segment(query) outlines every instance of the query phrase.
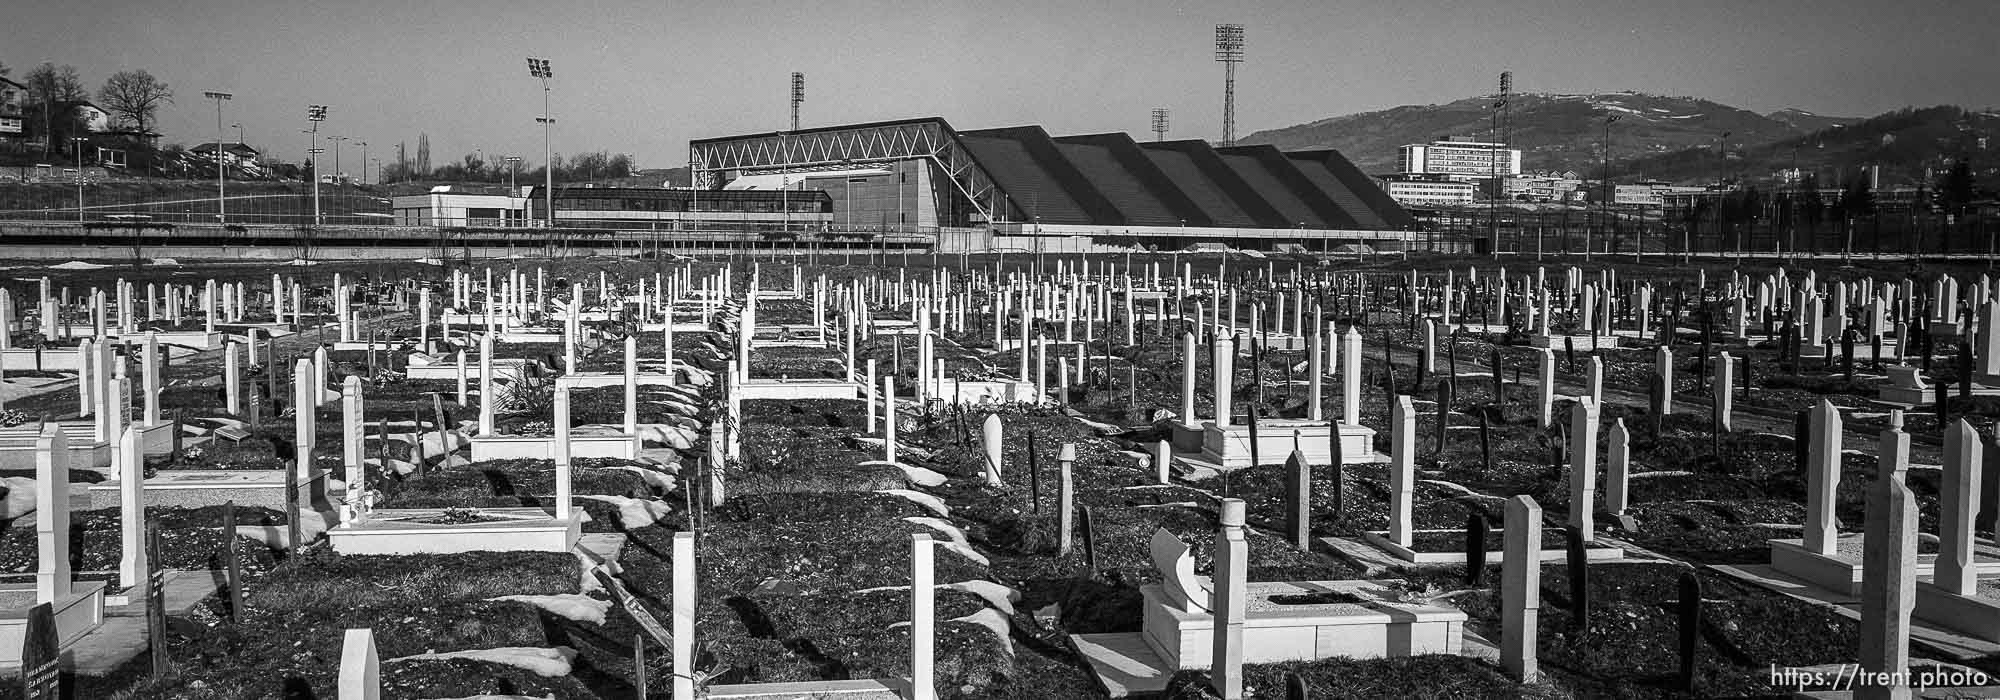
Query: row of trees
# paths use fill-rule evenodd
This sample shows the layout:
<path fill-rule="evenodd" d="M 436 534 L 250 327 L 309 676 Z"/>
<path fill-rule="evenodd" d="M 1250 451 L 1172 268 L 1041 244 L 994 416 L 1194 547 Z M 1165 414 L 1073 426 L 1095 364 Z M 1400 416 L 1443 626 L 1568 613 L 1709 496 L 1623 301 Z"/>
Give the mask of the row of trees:
<path fill-rule="evenodd" d="M 57 151 L 67 138 L 86 133 L 88 128 L 74 108 L 77 103 L 91 101 L 93 96 L 73 66 L 45 62 L 25 72 L 18 81 L 27 88 L 24 102 L 27 136 L 42 141 L 44 158 Z M 139 141 L 151 141 L 159 108 L 173 101 L 172 88 L 146 71 L 141 69 L 120 71 L 109 76 L 94 94 L 94 104 L 109 116 L 113 130 L 124 131 Z M 0 77 L 8 77 L 13 69 L 0 62 Z"/>
<path fill-rule="evenodd" d="M 427 134 L 419 138 L 418 156 L 414 160 L 404 157 L 400 145 L 397 162 L 383 165 L 380 175 L 383 183 L 418 180 L 505 183 L 512 174 L 517 184 L 532 184 L 545 178 L 543 167 L 533 166 L 526 158 L 512 166 L 503 159 L 492 159 L 476 153 L 465 154 L 460 160 L 437 167 L 430 167 Z M 552 158 L 555 178 L 565 182 L 629 177 L 636 169 L 631 155 L 597 151 L 566 157 L 556 153 Z"/>
<path fill-rule="evenodd" d="M 1817 226 L 1824 221 L 1867 220 L 1881 212 L 1876 194 L 1865 176 L 1857 175 L 1846 179 L 1830 199 L 1815 175 L 1808 172 L 1797 185 L 1770 192 L 1753 185 L 1729 191 L 1715 198 L 1698 198 L 1691 209 L 1683 213 L 1684 223 L 1692 227 L 1724 230 L 1770 223 L 1782 229 Z M 1911 209 L 1963 217 L 1976 201 L 1993 198 L 1996 194 L 1978 189 L 1969 163 L 1961 158 L 1933 182 L 1920 186 L 1912 201 L 1900 209 Z"/>

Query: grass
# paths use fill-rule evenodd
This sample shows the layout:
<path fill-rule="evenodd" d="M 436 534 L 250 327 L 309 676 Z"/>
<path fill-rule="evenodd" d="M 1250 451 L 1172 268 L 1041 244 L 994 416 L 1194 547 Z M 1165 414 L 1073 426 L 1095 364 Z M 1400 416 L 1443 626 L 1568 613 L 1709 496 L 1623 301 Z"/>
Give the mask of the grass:
<path fill-rule="evenodd" d="M 1542 685 L 1523 686 L 1506 677 L 1500 668 L 1486 661 L 1455 655 L 1428 655 L 1364 660 L 1338 658 L 1307 662 L 1244 665 L 1243 678 L 1246 695 L 1253 698 L 1284 698 L 1290 674 L 1300 677 L 1313 698 L 1422 698 L 1434 700 L 1511 697 L 1522 698 L 1556 698 L 1564 695 Z M 1219 697 L 1211 690 L 1209 673 L 1203 671 L 1182 671 L 1174 676 L 1162 696 L 1165 700 L 1211 700 Z"/>
<path fill-rule="evenodd" d="M 574 593 L 582 575 L 576 557 L 564 553 L 486 552 L 413 556 L 341 555 L 319 548 L 274 571 L 253 590 L 246 603 L 251 609 L 279 616 L 317 611 L 363 608 L 417 608 L 455 602 L 469 602 L 504 595 Z"/>

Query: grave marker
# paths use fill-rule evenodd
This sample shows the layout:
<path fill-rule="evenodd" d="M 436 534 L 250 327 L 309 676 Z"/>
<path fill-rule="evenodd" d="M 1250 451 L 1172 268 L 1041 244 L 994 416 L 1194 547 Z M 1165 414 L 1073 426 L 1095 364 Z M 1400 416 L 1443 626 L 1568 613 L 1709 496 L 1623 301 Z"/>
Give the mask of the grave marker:
<path fill-rule="evenodd" d="M 1220 528 L 1216 538 L 1214 557 L 1213 588 L 1210 608 L 1213 612 L 1212 651 L 1210 670 L 1211 686 L 1223 700 L 1239 700 L 1244 697 L 1242 671 L 1244 656 L 1243 639 L 1246 611 L 1248 551 L 1245 536 L 1245 502 L 1239 499 L 1224 499 L 1220 506 Z"/>
<path fill-rule="evenodd" d="M 338 700 L 378 700 L 380 696 L 380 661 L 370 628 L 346 629 L 343 641 L 337 686 Z"/>
<path fill-rule="evenodd" d="M 40 602 L 29 609 L 22 645 L 19 676 L 25 700 L 64 700 L 59 635 L 54 618 L 52 603 Z"/>
<path fill-rule="evenodd" d="M 1501 664 L 1510 676 L 1523 683 L 1535 683 L 1539 678 L 1536 647 L 1540 600 L 1541 509 L 1530 496 L 1518 495 L 1507 500 L 1505 506 L 1503 575 L 1501 612 L 1502 620 Z"/>

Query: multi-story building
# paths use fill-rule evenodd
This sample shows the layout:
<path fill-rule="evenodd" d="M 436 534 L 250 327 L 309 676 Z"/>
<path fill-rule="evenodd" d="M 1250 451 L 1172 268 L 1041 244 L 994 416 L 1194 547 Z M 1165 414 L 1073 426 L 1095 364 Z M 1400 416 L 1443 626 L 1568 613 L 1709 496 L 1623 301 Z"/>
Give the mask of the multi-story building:
<path fill-rule="evenodd" d="M 1506 148 L 1505 144 L 1454 138 L 1427 144 L 1410 144 L 1402 147 L 1399 156 L 1399 175 L 1440 177 L 1457 180 L 1476 180 L 1519 175 L 1521 171 L 1521 150 Z"/>
<path fill-rule="evenodd" d="M 1517 201 L 1546 202 L 1565 201 L 1571 199 L 1573 195 L 1582 185 L 1582 181 L 1574 176 L 1554 175 L 1523 175 L 1512 177 L 1504 177 L 1499 180 L 1500 196 L 1505 199 Z M 1491 193 L 1490 185 L 1485 191 Z"/>
<path fill-rule="evenodd" d="M 1392 178 L 1384 181 L 1387 194 L 1397 202 L 1406 206 L 1425 207 L 1466 205 L 1475 202 L 1478 187 L 1472 182 L 1438 179 Z"/>

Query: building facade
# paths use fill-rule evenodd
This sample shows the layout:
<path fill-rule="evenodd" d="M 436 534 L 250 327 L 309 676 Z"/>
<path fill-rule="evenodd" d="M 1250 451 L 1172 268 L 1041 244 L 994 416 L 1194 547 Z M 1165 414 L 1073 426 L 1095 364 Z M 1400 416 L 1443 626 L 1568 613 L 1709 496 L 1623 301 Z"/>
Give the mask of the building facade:
<path fill-rule="evenodd" d="M 1474 203 L 1477 193 L 1477 186 L 1471 182 L 1437 179 L 1390 179 L 1385 181 L 1385 189 L 1390 197 L 1405 206 L 1422 207 L 1465 205 Z"/>
<path fill-rule="evenodd" d="M 1521 171 L 1521 150 L 1505 148 L 1505 144 L 1454 139 L 1423 144 L 1404 145 L 1399 152 L 1399 174 L 1408 177 L 1420 176 L 1439 177 L 1457 180 L 1475 180 L 1519 175 Z"/>

